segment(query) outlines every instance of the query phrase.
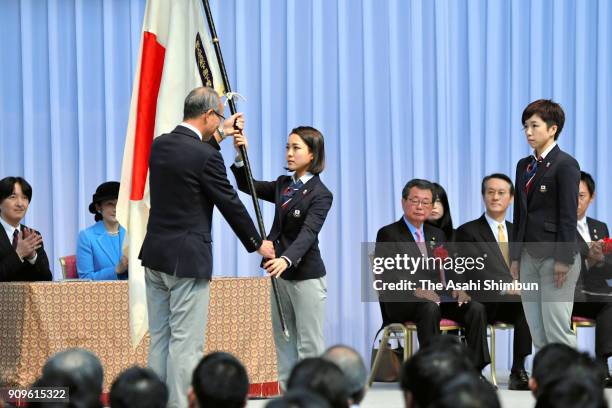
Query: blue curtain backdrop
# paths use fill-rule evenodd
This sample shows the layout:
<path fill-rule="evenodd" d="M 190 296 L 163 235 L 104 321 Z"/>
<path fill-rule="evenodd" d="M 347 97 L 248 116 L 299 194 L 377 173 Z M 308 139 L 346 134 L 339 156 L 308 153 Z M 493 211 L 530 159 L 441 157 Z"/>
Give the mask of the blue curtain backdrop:
<path fill-rule="evenodd" d="M 283 172 L 285 139 L 292 126 L 311 123 L 326 135 L 327 167 L 321 177 L 334 194 L 334 204 L 319 238 L 328 271 L 329 290 L 326 334 L 328 343 L 349 343 L 368 356 L 373 334 L 380 325 L 379 305 L 360 302 L 360 243 L 374 240 L 378 229 L 401 216 L 400 191 L 407 180 L 418 177 L 439 181 L 448 191 L 455 225 L 476 218 L 483 210 L 479 190 L 481 177 L 492 172 L 504 172 L 514 177 L 514 165 L 530 152 L 521 129 L 520 116 L 528 101 L 551 97 L 564 107 L 568 121 L 558 142 L 598 181 L 597 197 L 589 215 L 612 223 L 610 174 L 612 83 L 610 77 L 612 57 L 612 3 L 606 0 L 490 0 L 452 0 L 227 1 L 211 1 L 232 87 L 249 99 L 238 107 L 246 113 L 253 171 L 258 178 L 273 179 Z M 0 121 L 0 176 L 22 175 L 33 184 L 34 196 L 25 222 L 41 231 L 57 278 L 60 274 L 58 256 L 75 253 L 77 232 L 94 222 L 87 208 L 97 184 L 107 180 L 118 180 L 145 1 L 103 0 L 5 0 L 0 3 Z M 257 256 L 247 255 L 218 213 L 214 226 L 215 275 L 259 276 Z M 511 336 L 499 333 L 498 366 L 507 370 Z M 592 350 L 592 330 L 579 337 L 580 346 Z M 274 215 L 271 204 L 262 205 L 268 230 Z M 234 154 L 229 142 L 225 142 L 223 153 L 229 166 Z"/>

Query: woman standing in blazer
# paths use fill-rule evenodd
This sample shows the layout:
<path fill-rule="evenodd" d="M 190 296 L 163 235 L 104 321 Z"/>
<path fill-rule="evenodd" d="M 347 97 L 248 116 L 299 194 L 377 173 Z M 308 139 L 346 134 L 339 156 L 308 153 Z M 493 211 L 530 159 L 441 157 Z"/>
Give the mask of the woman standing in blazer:
<path fill-rule="evenodd" d="M 290 131 L 286 147 L 287 170 L 294 172 L 291 176 L 281 175 L 274 181 L 254 181 L 256 192 L 259 198 L 274 203 L 276 208 L 273 224 L 267 239 L 273 241 L 276 259 L 264 259 L 263 266 L 271 276 L 277 278 L 279 295 L 290 335 L 288 340 L 283 336 L 275 299 L 272 295 L 272 318 L 278 365 L 279 380 L 284 390 L 292 367 L 300 360 L 321 355 L 324 350 L 323 326 L 327 293 L 325 268 L 318 245 L 318 236 L 333 201 L 333 196 L 318 177 L 325 165 L 324 142 L 323 135 L 313 127 L 301 126 Z M 235 164 L 231 167 L 241 191 L 249 193 L 246 176 L 239 152 Z M 238 152 L 240 146 L 248 147 L 246 135 L 234 135 L 234 144 Z"/>
<path fill-rule="evenodd" d="M 123 255 L 123 244 L 126 233 L 125 229 L 120 226 L 116 218 L 116 207 L 120 183 L 116 182 L 106 182 L 98 186 L 88 210 L 94 215 L 96 223 L 79 233 L 77 252 L 77 270 L 79 278 L 97 280 L 126 280 L 128 276 L 128 262 L 127 257 Z"/>

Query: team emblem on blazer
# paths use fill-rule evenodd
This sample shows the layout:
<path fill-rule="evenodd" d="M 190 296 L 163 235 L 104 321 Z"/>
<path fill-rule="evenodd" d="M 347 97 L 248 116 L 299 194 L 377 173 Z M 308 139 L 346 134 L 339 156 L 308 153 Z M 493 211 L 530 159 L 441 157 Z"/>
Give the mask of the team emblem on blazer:
<path fill-rule="evenodd" d="M 296 209 L 293 214 L 293 216 L 297 218 L 301 216 L 301 213 L 299 209 Z"/>
<path fill-rule="evenodd" d="M 543 193 L 547 192 L 547 188 L 546 185 L 541 185 L 540 188 L 540 192 Z"/>

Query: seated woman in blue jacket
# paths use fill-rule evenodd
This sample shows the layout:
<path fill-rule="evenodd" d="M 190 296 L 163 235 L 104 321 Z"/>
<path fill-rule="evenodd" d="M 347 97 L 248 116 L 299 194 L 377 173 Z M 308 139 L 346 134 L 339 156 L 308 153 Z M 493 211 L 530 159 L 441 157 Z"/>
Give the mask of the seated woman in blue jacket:
<path fill-rule="evenodd" d="M 81 231 L 80 230 L 77 249 L 77 271 L 80 279 L 105 280 L 124 280 L 128 278 L 128 260 L 122 250 L 126 232 L 124 228 L 120 226 L 116 218 L 116 207 L 119 191 L 120 182 L 106 182 L 98 186 L 88 210 L 95 215 L 95 224 Z"/>

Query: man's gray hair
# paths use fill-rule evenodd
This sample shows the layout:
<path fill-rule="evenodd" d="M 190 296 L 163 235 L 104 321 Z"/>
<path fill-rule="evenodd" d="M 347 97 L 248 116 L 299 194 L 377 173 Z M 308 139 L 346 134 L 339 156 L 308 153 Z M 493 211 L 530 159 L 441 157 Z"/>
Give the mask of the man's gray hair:
<path fill-rule="evenodd" d="M 184 103 L 184 111 L 183 120 L 192 119 L 201 115 L 210 109 L 217 110 L 219 102 L 219 97 L 217 93 L 213 88 L 207 87 L 200 87 L 192 90 L 187 96 Z"/>
<path fill-rule="evenodd" d="M 322 356 L 322 358 L 336 364 L 341 370 L 346 377 L 349 393 L 355 404 L 359 404 L 364 396 L 368 373 L 362 358 L 356 350 L 346 345 L 335 345 L 326 350 Z"/>

